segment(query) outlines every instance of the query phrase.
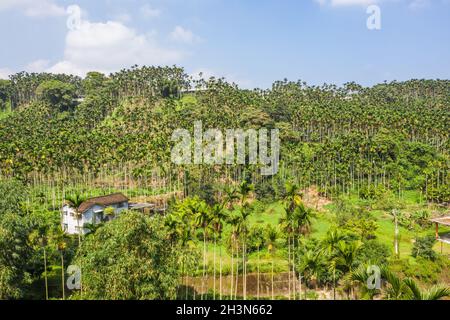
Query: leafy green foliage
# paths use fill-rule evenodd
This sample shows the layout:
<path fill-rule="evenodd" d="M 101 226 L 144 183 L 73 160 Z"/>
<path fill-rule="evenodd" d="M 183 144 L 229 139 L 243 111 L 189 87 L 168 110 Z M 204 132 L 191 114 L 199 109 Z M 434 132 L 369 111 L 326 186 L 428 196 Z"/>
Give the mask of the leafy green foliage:
<path fill-rule="evenodd" d="M 433 245 L 435 244 L 436 240 L 434 236 L 427 236 L 425 237 L 419 237 L 415 239 L 414 245 L 411 253 L 413 257 L 422 257 L 429 260 L 434 260 L 438 257 L 436 253 L 433 249 Z"/>
<path fill-rule="evenodd" d="M 364 242 L 364 243 L 360 251 L 359 249 L 357 260 L 358 259 L 361 263 L 381 266 L 382 265 L 386 265 L 391 254 L 389 247 L 385 244 L 375 239 Z"/>
<path fill-rule="evenodd" d="M 167 245 L 168 234 L 163 226 L 163 221 L 157 218 L 151 219 L 138 213 L 122 213 L 119 218 L 98 229 L 92 236 L 86 238 L 75 259 L 75 264 L 79 265 L 82 271 L 83 292 L 84 298 L 95 299 L 165 299 L 174 298 L 178 281 L 178 250 L 176 246 Z"/>
<path fill-rule="evenodd" d="M 50 80 L 42 83 L 38 86 L 36 90 L 36 94 L 39 99 L 55 108 L 60 112 L 67 111 L 71 110 L 74 106 L 74 101 L 76 97 L 75 87 L 73 85 L 69 84 L 56 80 Z"/>

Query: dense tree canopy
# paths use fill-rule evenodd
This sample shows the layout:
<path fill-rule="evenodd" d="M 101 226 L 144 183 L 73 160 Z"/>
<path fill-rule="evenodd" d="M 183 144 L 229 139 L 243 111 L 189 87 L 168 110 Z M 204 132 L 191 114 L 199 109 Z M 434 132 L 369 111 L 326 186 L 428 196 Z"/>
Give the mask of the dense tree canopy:
<path fill-rule="evenodd" d="M 168 234 L 163 227 L 162 220 L 152 219 L 139 213 L 131 213 L 122 214 L 118 219 L 97 230 L 94 234 L 87 237 L 76 257 L 74 264 L 81 267 L 82 275 L 83 294 L 85 298 L 98 299 L 174 299 L 178 282 L 178 247 L 168 245 Z"/>
<path fill-rule="evenodd" d="M 155 168 L 162 168 L 169 174 L 178 175 L 178 168 L 171 170 L 170 151 L 173 144 L 169 138 L 176 127 L 192 130 L 194 121 L 202 120 L 204 128 L 279 128 L 281 137 L 281 154 L 282 166 L 303 185 L 318 185 L 321 191 L 327 195 L 380 186 L 398 193 L 406 189 L 420 190 L 430 201 L 449 201 L 448 166 L 448 125 L 450 118 L 450 83 L 446 80 L 419 80 L 385 83 L 368 88 L 352 83 L 339 87 L 333 85 L 309 86 L 303 82 L 277 81 L 270 90 L 243 90 L 220 79 L 190 80 L 181 68 L 135 67 L 108 76 L 93 71 L 82 80 L 72 76 L 21 73 L 13 76 L 8 84 L 15 111 L 0 121 L 0 170 L 3 175 L 29 179 L 33 172 L 57 172 L 67 169 L 94 172 L 105 166 L 128 165 L 136 177 Z M 191 172 L 191 179 L 198 177 L 208 178 L 210 173 Z M 75 108 L 73 113 L 61 112 Z M 221 175 L 227 169 L 222 166 Z"/>

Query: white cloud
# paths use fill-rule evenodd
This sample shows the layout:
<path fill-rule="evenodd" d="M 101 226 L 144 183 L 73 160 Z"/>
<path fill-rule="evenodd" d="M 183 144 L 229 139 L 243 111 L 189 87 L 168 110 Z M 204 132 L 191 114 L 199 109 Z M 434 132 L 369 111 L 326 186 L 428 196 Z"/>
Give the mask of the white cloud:
<path fill-rule="evenodd" d="M 58 16 L 65 16 L 65 8 L 58 5 L 52 0 L 0 0 L 0 11 L 14 9 L 19 10 L 28 16 L 33 17 Z"/>
<path fill-rule="evenodd" d="M 166 48 L 160 45 L 152 34 L 141 34 L 117 21 L 97 22 L 92 22 L 85 20 L 81 20 L 79 26 L 73 30 L 69 30 L 66 36 L 65 43 L 64 59 L 46 70 L 55 73 L 69 73 L 82 76 L 88 72 L 93 70 L 107 73 L 116 71 L 122 68 L 136 64 L 141 65 L 171 64 L 176 63 L 182 59 L 184 55 L 183 52 Z"/>
<path fill-rule="evenodd" d="M 121 13 L 113 16 L 114 19 L 121 22 L 126 23 L 131 21 L 132 19 L 131 15 L 127 13 Z"/>
<path fill-rule="evenodd" d="M 14 72 L 11 70 L 7 68 L 0 68 L 0 79 L 8 79 L 9 75 L 13 74 Z"/>
<path fill-rule="evenodd" d="M 27 65 L 25 69 L 30 72 L 41 72 L 45 71 L 48 67 L 50 62 L 49 60 L 42 59 L 31 62 Z"/>
<path fill-rule="evenodd" d="M 179 42 L 188 43 L 192 43 L 201 41 L 201 38 L 196 35 L 191 31 L 180 26 L 176 26 L 172 32 L 170 34 L 170 38 L 175 41 Z"/>
<path fill-rule="evenodd" d="M 148 4 L 144 4 L 140 9 L 140 12 L 143 16 L 147 18 L 151 18 L 160 16 L 161 12 L 159 9 L 156 9 L 152 7 Z"/>

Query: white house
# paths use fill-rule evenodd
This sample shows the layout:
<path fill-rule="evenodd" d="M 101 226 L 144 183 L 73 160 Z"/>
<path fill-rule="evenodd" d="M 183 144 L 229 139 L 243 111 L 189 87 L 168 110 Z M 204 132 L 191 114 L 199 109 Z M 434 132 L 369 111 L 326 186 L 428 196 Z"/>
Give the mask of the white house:
<path fill-rule="evenodd" d="M 118 193 L 109 195 L 91 198 L 83 202 L 78 209 L 80 216 L 79 221 L 75 213 L 75 208 L 72 208 L 69 204 L 65 204 L 62 209 L 62 227 L 64 231 L 69 234 L 78 234 L 80 229 L 82 229 L 82 233 L 86 234 L 89 230 L 83 227 L 86 224 L 92 224 L 94 225 L 111 220 L 122 211 L 129 209 L 129 200 L 124 194 Z M 104 210 L 110 207 L 114 209 L 114 214 L 109 216 L 104 213 Z"/>

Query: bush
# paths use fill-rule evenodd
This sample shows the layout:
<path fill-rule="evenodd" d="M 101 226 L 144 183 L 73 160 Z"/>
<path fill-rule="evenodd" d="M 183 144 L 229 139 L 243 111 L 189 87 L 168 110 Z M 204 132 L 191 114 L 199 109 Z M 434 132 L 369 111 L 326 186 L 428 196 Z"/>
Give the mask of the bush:
<path fill-rule="evenodd" d="M 443 265 L 440 260 L 436 260 L 435 262 L 428 260 L 424 258 L 418 257 L 416 261 L 411 263 L 406 260 L 402 261 L 402 270 L 406 277 L 415 278 L 426 283 L 433 284 L 438 283 L 443 269 Z"/>
<path fill-rule="evenodd" d="M 273 186 L 271 180 L 267 179 L 260 183 L 255 185 L 255 190 L 256 198 L 261 201 L 270 202 L 274 200 L 276 196 L 275 188 Z"/>
<path fill-rule="evenodd" d="M 72 84 L 66 83 L 56 80 L 50 80 L 41 83 L 36 89 L 36 93 L 41 100 L 60 111 L 66 111 L 71 110 L 75 106 L 75 102 L 76 94 L 75 88 Z"/>
<path fill-rule="evenodd" d="M 176 246 L 168 245 L 167 240 L 169 236 L 161 218 L 151 218 L 135 212 L 127 212 L 122 214 L 116 219 L 101 227 L 93 234 L 86 238 L 77 254 L 74 264 L 79 266 L 83 272 L 83 298 L 88 299 L 171 299 L 175 298 L 179 274 L 179 263 L 180 250 Z"/>
<path fill-rule="evenodd" d="M 387 191 L 382 184 L 377 186 L 373 184 L 369 184 L 371 185 L 365 185 L 361 187 L 360 192 L 360 196 L 362 199 L 369 200 L 373 200 L 380 199 Z"/>
<path fill-rule="evenodd" d="M 368 263 L 378 265 L 386 265 L 387 261 L 391 254 L 391 251 L 387 245 L 376 240 L 370 240 L 365 242 L 361 249 L 359 250 L 357 259 L 362 263 Z"/>
<path fill-rule="evenodd" d="M 436 240 L 434 236 L 427 236 L 425 237 L 420 237 L 415 239 L 415 242 L 412 249 L 412 256 L 418 258 L 416 257 L 421 257 L 428 260 L 435 261 L 437 257 L 436 253 L 433 249 L 434 244 Z"/>

